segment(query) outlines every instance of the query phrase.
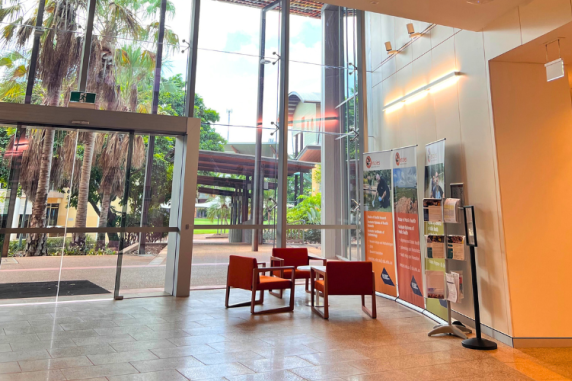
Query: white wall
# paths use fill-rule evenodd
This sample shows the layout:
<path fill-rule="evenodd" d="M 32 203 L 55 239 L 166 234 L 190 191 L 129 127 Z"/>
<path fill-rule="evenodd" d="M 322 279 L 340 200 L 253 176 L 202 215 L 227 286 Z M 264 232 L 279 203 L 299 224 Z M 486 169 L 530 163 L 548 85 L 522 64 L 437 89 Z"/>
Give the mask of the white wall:
<path fill-rule="evenodd" d="M 369 124 L 370 134 L 369 151 L 390 149 L 413 144 L 419 144 L 418 166 L 423 169 L 425 159 L 424 148 L 426 144 L 443 138 L 447 138 L 446 159 L 446 180 L 448 193 L 450 183 L 466 183 L 466 202 L 475 206 L 479 238 L 478 256 L 482 322 L 506 334 L 511 334 L 510 316 L 504 251 L 501 242 L 500 215 L 495 166 L 495 151 L 489 115 L 489 102 L 486 65 L 482 33 L 462 31 L 449 27 L 437 26 L 428 33 L 376 70 L 372 70 L 371 77 Z M 395 49 L 402 46 L 409 40 L 405 25 L 410 21 L 382 15 L 369 14 L 370 70 L 375 69 L 385 56 L 384 42 L 391 41 Z M 457 84 L 425 97 L 392 113 L 385 113 L 381 111 L 386 104 L 454 70 L 462 71 L 463 75 Z M 468 261 L 455 263 L 455 269 L 461 269 L 467 274 L 465 296 L 462 303 L 454 305 L 454 309 L 465 315 L 473 317 Z M 429 24 L 414 23 L 417 31 L 425 29 Z M 420 170 L 418 182 L 423 183 L 424 171 Z M 423 199 L 423 190 L 419 189 L 419 197 Z"/>
<path fill-rule="evenodd" d="M 504 53 L 572 21 L 572 6 L 570 0 L 535 0 L 512 10 L 489 25 L 481 32 L 471 32 L 438 25 L 390 60 L 383 45 L 388 40 L 396 50 L 409 41 L 405 25 L 412 21 L 417 32 L 423 30 L 430 24 L 378 14 L 367 13 L 368 97 L 369 152 L 416 144 L 420 147 L 418 161 L 420 169 L 424 166 L 424 144 L 443 138 L 447 138 L 446 169 L 447 193 L 451 182 L 464 182 L 466 189 L 466 203 L 475 206 L 479 239 L 477 254 L 482 323 L 513 337 L 509 288 L 494 128 L 493 123 L 488 61 Z M 453 70 L 459 70 L 463 75 L 456 85 L 421 99 L 389 114 L 382 111 L 384 105 Z M 473 312 L 470 281 L 466 281 L 465 299 L 459 304 L 454 304 L 453 309 L 472 318 Z M 456 268 L 461 269 L 469 276 L 468 261 L 456 263 Z M 418 183 L 423 183 L 423 171 L 419 171 Z M 423 196 L 420 188 L 419 197 Z"/>

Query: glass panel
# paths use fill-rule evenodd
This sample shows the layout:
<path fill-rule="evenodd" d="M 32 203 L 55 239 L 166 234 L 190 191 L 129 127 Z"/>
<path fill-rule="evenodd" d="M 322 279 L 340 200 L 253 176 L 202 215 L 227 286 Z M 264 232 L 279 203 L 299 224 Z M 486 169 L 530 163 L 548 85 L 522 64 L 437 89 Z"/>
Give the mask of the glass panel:
<path fill-rule="evenodd" d="M 261 261 L 268 261 L 275 239 L 277 173 L 277 118 L 279 54 L 279 24 L 279 14 L 275 9 L 264 11 L 257 8 L 215 1 L 204 1 L 201 6 L 201 31 L 199 40 L 197 84 L 195 107 L 202 120 L 201 144 L 194 239 L 192 288 L 220 286 L 226 284 L 226 268 L 230 254 L 254 256 Z M 243 227 L 252 224 L 269 226 L 257 232 Z M 264 31 L 265 37 L 261 43 L 261 26 L 265 26 Z M 257 140 L 259 144 L 260 159 L 257 158 Z M 261 189 L 259 198 L 254 194 L 257 188 Z M 254 186 L 256 178 L 260 180 L 259 187 Z M 243 229 L 231 229 L 238 225 Z M 259 200 L 257 208 L 255 199 Z"/>
<path fill-rule="evenodd" d="M 7 226 L 9 208 L 14 208 L 11 227 L 50 228 L 55 233 L 10 234 L 9 241 L 3 251 L 8 256 L 3 258 L 0 277 L 0 303 L 12 303 L 18 301 L 32 302 L 37 301 L 55 301 L 56 297 L 60 271 L 62 248 L 64 244 L 63 233 L 55 230 L 66 226 L 69 193 L 69 189 L 73 187 L 74 169 L 74 156 L 77 140 L 77 132 L 50 128 L 23 128 L 16 130 L 12 127 L 2 127 L 0 143 L 4 148 L 2 162 L 3 166 L 2 175 L 4 185 L 6 176 L 12 176 L 15 182 L 10 182 L 4 190 L 3 226 Z"/>
<path fill-rule="evenodd" d="M 359 210 L 359 189 L 357 179 L 359 160 L 359 132 L 357 128 L 357 79 L 355 45 L 355 11 L 326 3 L 314 2 L 303 10 L 292 4 L 290 20 L 289 111 L 289 141 L 287 145 L 290 160 L 297 160 L 300 170 L 288 175 L 288 212 L 287 217 L 289 225 L 357 225 L 360 219 Z M 290 230 L 288 234 L 288 244 L 316 245 L 331 258 L 339 257 L 354 260 L 359 259 L 355 230 L 336 229 L 314 230 Z"/>
<path fill-rule="evenodd" d="M 22 0 L 18 1 L 3 2 L 2 7 L 2 17 L 0 17 L 0 56 L 0 102 L 24 103 L 25 99 L 26 89 L 31 53 L 33 44 L 35 19 L 39 2 L 34 0 Z M 42 100 L 35 96 L 31 103 L 40 104 Z"/>
<path fill-rule="evenodd" d="M 126 223 L 127 227 L 144 227 L 169 228 L 171 212 L 171 200 L 176 152 L 175 149 L 176 137 L 166 136 L 135 135 L 134 142 L 133 159 L 131 163 L 130 186 L 127 207 L 127 216 Z M 129 233 L 125 235 L 121 274 L 120 295 L 127 296 L 146 294 L 163 294 L 165 280 L 166 260 L 168 252 L 168 233 L 161 231 L 141 233 Z M 152 160 L 149 165 L 148 159 Z"/>
<path fill-rule="evenodd" d="M 74 178 L 69 205 L 66 209 L 67 228 L 121 227 L 121 215 L 124 203 L 123 199 L 129 142 L 129 135 L 121 133 L 91 132 L 79 131 L 75 159 Z M 61 278 L 63 282 L 59 296 L 68 299 L 90 298 L 101 295 L 109 299 L 114 289 L 118 248 L 120 238 L 117 233 L 100 234 L 94 233 L 68 233 L 62 255 L 62 265 Z"/>

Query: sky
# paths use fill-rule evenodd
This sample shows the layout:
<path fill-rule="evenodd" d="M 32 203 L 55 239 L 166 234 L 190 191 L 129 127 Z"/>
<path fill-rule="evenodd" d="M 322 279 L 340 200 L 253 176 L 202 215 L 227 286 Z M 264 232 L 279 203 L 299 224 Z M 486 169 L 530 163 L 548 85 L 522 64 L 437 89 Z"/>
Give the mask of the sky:
<path fill-rule="evenodd" d="M 260 9 L 230 4 L 218 1 L 207 0 L 201 3 L 201 11 L 196 92 L 204 98 L 205 104 L 219 112 L 221 117 L 220 124 L 228 125 L 228 110 L 232 110 L 230 121 L 232 127 L 216 126 L 217 131 L 226 139 L 228 133 L 230 142 L 254 142 L 256 125 L 260 13 Z M 306 92 L 321 92 L 321 84 L 321 20 L 291 15 L 290 72 L 289 91 Z M 278 65 L 266 65 L 263 126 L 269 128 L 264 130 L 263 141 L 268 140 L 273 129 L 271 122 L 277 122 L 278 84 Z M 189 39 L 190 2 L 186 0 L 173 0 L 177 10 L 175 16 L 167 21 L 167 26 L 173 29 L 181 39 Z M 271 11 L 267 17 L 266 56 L 273 59 L 273 52 L 279 52 L 279 12 Z M 170 70 L 164 71 L 163 76 L 169 76 L 179 73 L 186 73 L 187 58 L 185 54 L 177 53 L 170 57 Z"/>

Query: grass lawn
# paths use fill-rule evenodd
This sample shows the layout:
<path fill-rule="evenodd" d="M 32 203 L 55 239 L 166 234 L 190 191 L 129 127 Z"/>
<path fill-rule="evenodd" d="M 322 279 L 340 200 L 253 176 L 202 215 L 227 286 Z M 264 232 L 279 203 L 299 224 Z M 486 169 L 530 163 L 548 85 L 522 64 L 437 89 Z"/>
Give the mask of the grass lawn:
<path fill-rule="evenodd" d="M 210 219 L 206 218 L 195 218 L 194 222 L 196 226 L 197 225 L 219 225 L 217 220 L 210 221 Z M 216 234 L 218 230 L 214 229 L 195 229 L 193 234 Z"/>
<path fill-rule="evenodd" d="M 215 220 L 211 222 L 210 219 L 206 218 L 195 218 L 194 221 L 195 225 L 219 225 L 217 220 Z M 195 229 L 193 234 L 216 234 L 218 230 L 214 229 Z M 264 221 L 264 225 L 270 225 L 272 224 L 268 221 Z M 228 233 L 227 229 L 224 233 Z"/>

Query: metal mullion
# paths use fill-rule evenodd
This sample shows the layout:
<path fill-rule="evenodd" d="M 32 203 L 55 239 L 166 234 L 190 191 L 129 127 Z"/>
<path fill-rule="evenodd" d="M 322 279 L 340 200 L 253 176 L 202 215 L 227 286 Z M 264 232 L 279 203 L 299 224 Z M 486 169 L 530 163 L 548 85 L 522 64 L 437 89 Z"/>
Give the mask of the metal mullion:
<path fill-rule="evenodd" d="M 367 150 L 368 127 L 367 122 L 367 96 L 366 54 L 365 27 L 365 11 L 357 10 L 356 15 L 357 47 L 357 56 L 358 60 L 357 65 L 356 75 L 359 75 L 358 82 L 358 99 L 359 103 L 357 125 L 359 144 L 359 153 L 356 154 L 356 160 L 359 164 L 357 167 L 357 183 L 361 184 L 363 177 L 362 156 Z M 361 257 L 365 260 L 365 245 L 362 243 L 365 242 L 363 234 L 364 230 L 364 199 L 363 186 L 358 186 L 360 210 L 359 209 L 360 216 L 358 232 L 361 249 Z"/>
<path fill-rule="evenodd" d="M 89 0 L 88 15 L 82 55 L 82 60 L 80 68 L 80 74 L 78 90 L 81 92 L 85 92 L 87 83 L 89 69 L 91 50 L 93 35 L 94 20 L 95 16 L 96 6 L 97 0 Z"/>
<path fill-rule="evenodd" d="M 279 136 L 278 191 L 278 209 L 277 213 L 278 217 L 277 226 L 277 247 L 285 248 L 287 244 L 287 193 L 288 171 L 288 151 L 287 147 L 288 129 L 288 111 L 289 69 L 290 16 L 290 0 L 282 0 L 281 12 L 281 44 L 279 88 Z"/>
<path fill-rule="evenodd" d="M 128 202 L 130 190 L 131 168 L 133 152 L 134 138 L 135 134 L 132 130 L 129 134 L 129 141 L 127 159 L 126 163 L 125 184 L 123 199 L 123 205 L 121 223 L 121 228 L 126 229 L 127 212 Z M 116 272 L 116 278 L 114 294 L 114 300 L 122 300 L 124 297 L 119 295 L 120 290 L 121 276 L 123 253 L 125 241 L 125 232 L 122 232 L 120 236 Z"/>
<path fill-rule="evenodd" d="M 196 80 L 198 47 L 201 0 L 192 0 L 192 11 L 190 23 L 191 26 L 190 31 L 188 67 L 187 68 L 187 86 L 186 105 L 187 117 L 194 117 L 194 103 L 196 88 Z"/>

